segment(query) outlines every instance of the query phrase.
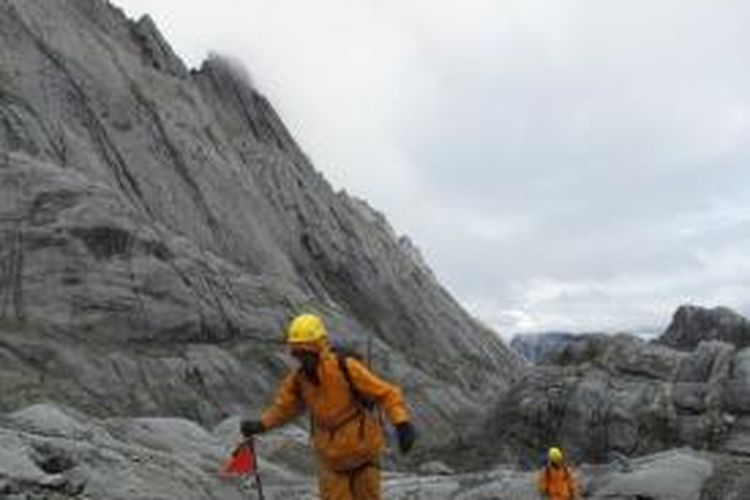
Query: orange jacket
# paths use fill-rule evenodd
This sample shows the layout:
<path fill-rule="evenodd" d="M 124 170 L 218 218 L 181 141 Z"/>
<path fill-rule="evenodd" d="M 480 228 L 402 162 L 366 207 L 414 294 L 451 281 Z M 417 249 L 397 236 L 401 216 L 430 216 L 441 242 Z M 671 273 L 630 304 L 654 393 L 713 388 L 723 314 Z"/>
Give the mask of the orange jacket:
<path fill-rule="evenodd" d="M 264 427 L 268 429 L 284 424 L 297 416 L 307 407 L 312 417 L 312 435 L 313 445 L 319 458 L 332 470 L 350 470 L 369 462 L 377 460 L 384 447 L 384 439 L 379 419 L 376 415 L 361 409 L 354 399 L 350 386 L 340 368 L 338 358 L 324 340 L 313 344 L 320 357 L 317 370 L 319 384 L 311 383 L 299 369 L 287 375 L 282 381 L 271 406 L 266 409 L 261 418 Z M 362 396 L 377 403 L 385 412 L 394 425 L 407 421 L 410 417 L 399 388 L 384 381 L 373 374 L 362 363 L 349 356 L 346 361 L 352 384 Z"/>
<path fill-rule="evenodd" d="M 578 498 L 578 490 L 576 481 L 573 473 L 568 466 L 556 467 L 548 466 L 540 471 L 538 481 L 538 490 L 550 500 L 572 500 Z"/>

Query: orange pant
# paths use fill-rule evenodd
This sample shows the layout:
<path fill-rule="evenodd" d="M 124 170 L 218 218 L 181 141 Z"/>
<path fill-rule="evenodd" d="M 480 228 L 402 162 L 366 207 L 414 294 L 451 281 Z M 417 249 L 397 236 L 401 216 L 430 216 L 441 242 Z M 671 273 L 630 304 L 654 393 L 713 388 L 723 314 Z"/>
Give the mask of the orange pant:
<path fill-rule="evenodd" d="M 320 465 L 318 477 L 320 496 L 321 500 L 381 500 L 380 470 L 378 465 L 370 464 L 350 471 L 340 472 L 328 469 L 324 465 Z"/>

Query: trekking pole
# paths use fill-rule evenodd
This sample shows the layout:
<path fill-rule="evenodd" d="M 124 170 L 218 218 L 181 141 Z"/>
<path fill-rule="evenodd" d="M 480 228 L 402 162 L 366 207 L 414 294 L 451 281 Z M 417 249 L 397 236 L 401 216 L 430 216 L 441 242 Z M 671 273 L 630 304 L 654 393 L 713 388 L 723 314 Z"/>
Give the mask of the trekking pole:
<path fill-rule="evenodd" d="M 259 500 L 264 500 L 261 477 L 258 469 L 257 456 L 255 452 L 255 447 L 254 438 L 252 437 L 248 439 L 248 445 L 252 454 L 255 459 L 255 466 L 253 471 L 256 487 L 258 491 Z"/>

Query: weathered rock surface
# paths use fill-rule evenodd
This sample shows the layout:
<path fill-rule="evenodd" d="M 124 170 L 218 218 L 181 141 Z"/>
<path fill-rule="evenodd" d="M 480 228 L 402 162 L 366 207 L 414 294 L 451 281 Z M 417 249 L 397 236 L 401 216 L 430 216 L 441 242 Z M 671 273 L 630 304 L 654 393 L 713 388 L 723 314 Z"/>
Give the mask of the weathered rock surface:
<path fill-rule="evenodd" d="M 601 350 L 601 338 L 592 336 L 592 349 L 576 349 L 575 352 L 592 353 L 591 357 L 564 356 L 567 364 L 544 366 L 515 386 L 500 409 L 501 415 L 500 421 L 513 423 L 509 427 L 515 435 L 522 436 L 531 451 L 547 448 L 548 443 L 559 443 L 580 460 L 608 461 L 614 452 L 626 455 L 651 453 L 667 448 L 677 443 L 672 434 L 673 415 L 671 409 L 669 382 L 678 369 L 679 355 L 666 348 L 652 346 L 633 337 L 621 336 L 612 338 L 606 349 Z"/>
<path fill-rule="evenodd" d="M 612 463 L 626 458 L 651 454 L 681 446 L 740 456 L 747 456 L 750 443 L 748 411 L 745 407 L 747 392 L 747 349 L 738 352 L 732 344 L 716 341 L 703 341 L 691 352 L 679 351 L 627 335 L 581 335 L 548 353 L 542 364 L 527 372 L 509 391 L 474 439 L 477 444 L 469 449 L 452 449 L 455 461 L 448 464 L 460 468 L 461 463 L 491 463 L 500 456 L 507 462 L 526 465 L 539 463 L 539 453 L 552 445 L 561 445 L 575 461 Z"/>
<path fill-rule="evenodd" d="M 702 340 L 717 340 L 727 342 L 739 348 L 750 346 L 750 323 L 747 319 L 730 309 L 724 307 L 708 308 L 686 305 L 680 307 L 673 316 L 672 322 L 664 333 L 659 337 L 658 342 L 677 349 L 690 350 L 696 347 Z"/>
<path fill-rule="evenodd" d="M 68 498 L 113 499 L 235 499 L 246 498 L 233 482 L 219 480 L 217 473 L 219 464 L 226 458 L 233 442 L 215 433 L 210 433 L 188 420 L 161 418 L 126 419 L 91 419 L 73 410 L 47 405 L 36 405 L 3 417 L 0 426 L 0 497 L 5 498 L 59 499 Z M 261 464 L 264 476 L 270 483 L 309 483 L 309 476 L 294 472 L 263 458 Z M 264 444 L 261 457 L 274 456 Z"/>
<path fill-rule="evenodd" d="M 700 500 L 706 484 L 714 474 L 714 466 L 710 460 L 687 451 L 671 451 L 637 459 L 632 461 L 628 471 L 613 471 L 598 477 L 587 485 L 588 498 L 597 499 L 639 499 Z"/>
<path fill-rule="evenodd" d="M 564 332 L 546 332 L 548 333 L 530 334 L 521 334 L 514 336 L 509 345 L 509 347 L 522 356 L 527 361 L 534 364 L 539 363 L 551 353 L 564 348 L 569 342 L 575 338 L 575 334 Z"/>
<path fill-rule="evenodd" d="M 433 430 L 422 435 L 423 450 L 455 440 L 464 429 L 455 422 L 476 422 L 488 402 L 504 392 L 522 364 L 494 334 L 472 319 L 435 280 L 407 239 L 398 238 L 383 217 L 365 203 L 333 190 L 302 153 L 267 100 L 260 95 L 240 68 L 213 57 L 198 70 L 188 71 L 148 17 L 134 23 L 107 2 L 96 0 L 1 0 L 0 15 L 0 409 L 10 411 L 47 399 L 99 416 L 180 416 L 211 425 L 228 415 L 259 411 L 286 367 L 278 333 L 289 315 L 304 309 L 323 312 L 335 336 L 362 345 L 371 338 L 376 369 L 403 384 L 415 410 L 418 425 Z"/>
<path fill-rule="evenodd" d="M 216 466 L 226 457 L 234 436 L 227 435 L 227 429 L 237 422 L 223 422 L 212 433 L 187 420 L 162 418 L 92 419 L 74 410 L 40 404 L 0 417 L 0 498 L 41 500 L 96 499 L 101 500 L 236 499 L 256 497 L 251 482 L 219 479 Z M 658 500 L 742 499 L 747 483 L 741 472 L 747 463 L 718 456 L 681 449 L 631 460 L 625 467 L 620 464 L 577 467 L 576 474 L 587 499 L 623 499 L 646 498 Z M 442 465 L 437 473 L 416 475 L 385 472 L 384 498 L 403 499 L 500 499 L 517 500 L 535 498 L 536 473 L 504 467 L 467 474 L 452 474 Z M 318 498 L 309 464 L 296 468 L 288 466 L 284 448 L 302 446 L 302 434 L 287 433 L 261 437 L 257 442 L 264 492 L 268 499 L 294 498 L 302 500 Z M 710 496 L 709 488 L 722 496 Z M 435 464 L 424 464 L 427 472 Z"/>
<path fill-rule="evenodd" d="M 727 386 L 726 404 L 734 413 L 750 414 L 750 348 L 745 348 L 738 352 L 734 359 L 731 367 L 730 376 Z"/>

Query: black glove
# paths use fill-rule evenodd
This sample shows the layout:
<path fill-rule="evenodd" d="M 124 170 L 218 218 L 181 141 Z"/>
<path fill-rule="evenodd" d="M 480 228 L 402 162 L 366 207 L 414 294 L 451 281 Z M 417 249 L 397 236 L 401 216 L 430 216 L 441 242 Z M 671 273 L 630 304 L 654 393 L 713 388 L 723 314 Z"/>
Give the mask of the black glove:
<path fill-rule="evenodd" d="M 413 425 L 408 421 L 397 424 L 396 427 L 398 442 L 401 453 L 405 454 L 412 448 L 416 439 L 416 431 Z"/>
<path fill-rule="evenodd" d="M 240 425 L 240 429 L 243 436 L 248 439 L 252 437 L 253 435 L 261 433 L 265 431 L 263 424 L 257 420 L 243 420 Z"/>

